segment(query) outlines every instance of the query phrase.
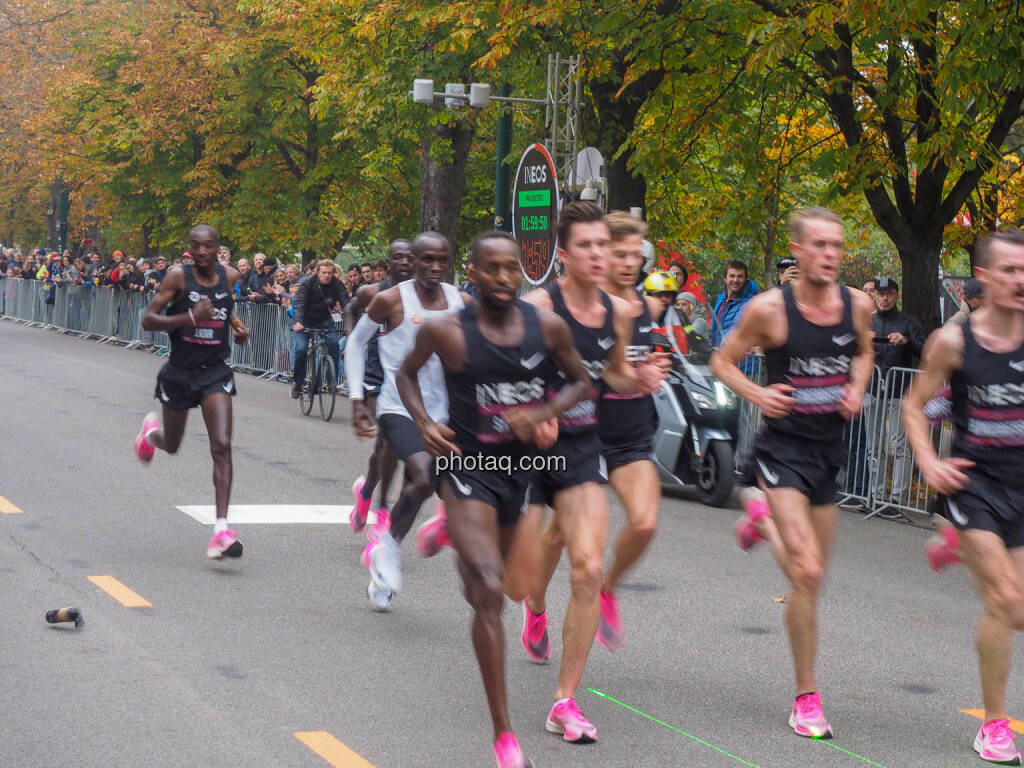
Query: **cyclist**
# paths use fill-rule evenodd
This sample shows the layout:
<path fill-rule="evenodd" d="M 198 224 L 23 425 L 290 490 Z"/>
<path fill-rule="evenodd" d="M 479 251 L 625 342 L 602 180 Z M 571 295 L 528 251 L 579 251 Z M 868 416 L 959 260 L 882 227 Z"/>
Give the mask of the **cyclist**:
<path fill-rule="evenodd" d="M 294 323 L 292 328 L 295 333 L 293 352 L 293 383 L 290 396 L 295 400 L 300 396 L 306 372 L 308 342 L 310 334 L 305 332 L 307 328 L 327 331 L 328 350 L 334 362 L 336 371 L 340 370 L 340 348 L 335 326 L 342 318 L 342 309 L 348 298 L 344 285 L 335 275 L 335 263 L 327 258 L 318 262 L 316 274 L 302 279 L 293 302 Z"/>

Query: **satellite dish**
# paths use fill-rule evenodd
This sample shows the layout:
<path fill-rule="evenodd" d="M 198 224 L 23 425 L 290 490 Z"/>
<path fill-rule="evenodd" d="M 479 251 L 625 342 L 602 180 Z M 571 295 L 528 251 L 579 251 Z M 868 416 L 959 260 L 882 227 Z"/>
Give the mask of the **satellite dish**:
<path fill-rule="evenodd" d="M 593 147 L 587 147 L 578 153 L 576 161 L 575 177 L 572 181 L 576 184 L 585 184 L 586 181 L 601 179 L 604 175 L 605 162 L 603 157 L 597 149 Z"/>

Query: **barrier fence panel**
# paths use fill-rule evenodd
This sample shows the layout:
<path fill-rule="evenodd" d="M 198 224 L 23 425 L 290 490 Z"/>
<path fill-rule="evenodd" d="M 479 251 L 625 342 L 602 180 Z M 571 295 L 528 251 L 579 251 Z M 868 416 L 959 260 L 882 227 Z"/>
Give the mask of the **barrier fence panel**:
<path fill-rule="evenodd" d="M 752 403 L 741 399 L 738 426 L 737 445 L 735 453 L 735 466 L 738 470 L 745 466 L 753 447 L 753 441 L 763 422 L 761 411 Z M 766 379 L 766 372 L 763 355 L 753 355 L 748 358 L 748 362 L 746 366 L 748 378 L 759 385 L 764 386 Z"/>
<path fill-rule="evenodd" d="M 839 492 L 837 503 L 845 505 L 854 504 L 867 509 L 871 508 L 873 482 L 872 463 L 868 460 L 869 448 L 876 425 L 875 412 L 867 406 L 870 396 L 866 394 L 864 407 L 859 417 L 848 424 L 844 434 L 844 440 L 848 453 L 847 465 L 838 478 Z M 868 388 L 868 392 L 877 391 L 882 387 L 883 378 L 878 367 L 874 366 Z"/>

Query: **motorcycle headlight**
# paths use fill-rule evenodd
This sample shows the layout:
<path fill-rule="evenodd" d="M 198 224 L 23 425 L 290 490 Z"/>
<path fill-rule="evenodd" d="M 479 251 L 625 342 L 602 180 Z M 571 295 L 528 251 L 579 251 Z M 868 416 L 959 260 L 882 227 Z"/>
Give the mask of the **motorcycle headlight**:
<path fill-rule="evenodd" d="M 736 397 L 732 391 L 722 383 L 715 380 L 714 385 L 715 396 L 717 402 L 720 407 L 728 407 L 734 404 Z"/>
<path fill-rule="evenodd" d="M 703 410 L 713 410 L 715 406 L 711 399 L 702 393 L 694 392 L 692 396 L 696 405 Z"/>

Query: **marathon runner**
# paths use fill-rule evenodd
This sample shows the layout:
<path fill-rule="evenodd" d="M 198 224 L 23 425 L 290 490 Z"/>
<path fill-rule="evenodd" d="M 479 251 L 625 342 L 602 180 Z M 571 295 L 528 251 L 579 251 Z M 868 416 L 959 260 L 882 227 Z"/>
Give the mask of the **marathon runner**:
<path fill-rule="evenodd" d="M 1009 229 L 984 238 L 976 248 L 975 274 L 984 287 L 982 306 L 963 323 L 948 323 L 932 335 L 920 373 L 903 403 L 906 432 L 925 481 L 940 494 L 946 495 L 949 517 L 958 530 L 962 558 L 974 576 L 985 602 L 985 613 L 978 628 L 977 647 L 985 716 L 973 746 L 985 761 L 1016 765 L 1022 761 L 1006 711 L 1006 692 L 1012 657 L 1012 630 L 1024 630 L 1024 396 L 1024 233 Z M 951 459 L 941 460 L 930 442 L 925 404 L 946 381 L 950 386 L 955 435 Z"/>
<path fill-rule="evenodd" d="M 242 344 L 248 340 L 249 332 L 232 314 L 233 300 L 231 287 L 241 276 L 235 268 L 217 263 L 220 233 L 210 225 L 198 225 L 189 233 L 189 249 L 195 263 L 169 269 L 159 290 L 145 311 L 141 326 L 148 331 L 166 332 L 170 338 L 171 350 L 168 361 L 158 374 L 155 396 L 162 404 L 162 421 L 156 412 L 147 413 L 134 446 L 137 457 L 148 465 L 157 448 L 175 455 L 183 437 L 189 409 L 200 406 L 207 429 L 213 464 L 216 511 L 214 532 L 207 549 L 207 556 L 212 559 L 242 557 L 243 547 L 235 532 L 226 526 L 232 482 L 232 397 L 236 392 L 232 369 L 225 363 L 230 354 L 228 328 L 233 327 L 235 343 Z"/>
<path fill-rule="evenodd" d="M 770 519 L 748 523 L 774 523 L 782 544 L 781 566 L 792 586 L 786 605 L 786 622 L 795 665 L 796 697 L 788 723 L 799 736 L 830 738 L 833 731 L 823 712 L 814 672 L 817 640 L 817 604 L 838 515 L 834 500 L 838 470 L 845 465 L 844 424 L 859 413 L 873 361 L 870 328 L 871 301 L 863 293 L 837 284 L 844 243 L 842 219 L 829 209 L 814 207 L 793 213 L 790 222 L 791 251 L 799 264 L 800 276 L 780 288 L 755 296 L 744 309 L 738 324 L 711 358 L 712 372 L 732 391 L 761 408 L 766 424 L 755 440 L 749 467 L 767 498 Z M 738 366 L 755 345 L 764 348 L 768 385 L 761 387 L 745 376 Z"/>
<path fill-rule="evenodd" d="M 494 750 L 499 768 L 523 768 L 528 765 L 512 730 L 507 705 L 502 621 L 504 570 L 536 571 L 536 547 L 516 536 L 517 525 L 525 509 L 537 442 L 550 446 L 555 436 L 552 420 L 588 396 L 591 385 L 564 320 L 516 298 L 522 279 L 520 247 L 508 232 L 488 232 L 475 239 L 468 269 L 477 290 L 478 301 L 459 312 L 428 321 L 416 338 L 416 346 L 398 371 L 397 382 L 402 399 L 423 437 L 428 450 L 437 457 L 441 494 L 448 510 L 448 532 L 456 550 L 466 598 L 474 610 L 472 636 L 494 727 Z M 416 375 L 435 353 L 443 365 L 449 401 L 449 426 L 437 424 L 426 409 Z M 552 401 L 546 400 L 546 383 L 561 369 L 568 383 Z M 511 598 L 519 601 L 526 595 L 512 593 Z"/>
<path fill-rule="evenodd" d="M 401 590 L 402 582 L 399 545 L 410 529 L 422 504 L 434 491 L 433 460 L 397 392 L 395 377 L 399 367 L 413 347 L 416 336 L 425 321 L 436 316 L 457 312 L 464 307 L 464 299 L 456 287 L 442 282 L 450 257 L 450 245 L 444 236 L 431 231 L 417 235 L 412 244 L 414 278 L 380 292 L 372 299 L 349 339 L 350 354 L 346 354 L 346 368 L 353 405 L 353 424 L 359 437 L 373 437 L 377 431 L 364 399 L 364 347 L 383 324 L 389 330 L 379 336 L 379 352 L 385 378 L 377 403 L 376 421 L 384 438 L 405 465 L 405 477 L 400 495 L 391 512 L 390 532 L 384 532 L 363 554 L 372 577 L 366 591 L 373 607 L 382 611 L 389 609 L 393 593 Z M 419 373 L 419 383 L 432 418 L 441 424 L 447 420 L 447 398 L 440 361 L 434 358 Z M 430 522 L 434 542 L 446 536 L 443 515 Z"/>
<path fill-rule="evenodd" d="M 572 202 L 561 210 L 558 227 L 558 252 L 567 274 L 547 289 L 538 289 L 525 296 L 525 301 L 564 318 L 594 386 L 590 397 L 560 417 L 558 441 L 543 454 L 548 463 L 536 473 L 529 501 L 538 507 L 523 521 L 531 536 L 538 536 L 545 504 L 554 508 L 551 524 L 542 537 L 542 566 L 525 606 L 522 642 L 531 659 L 544 663 L 552 654 L 546 626 L 546 590 L 565 545 L 569 553 L 571 595 L 563 627 L 563 650 L 555 699 L 546 724 L 548 731 L 562 734 L 566 741 L 584 743 L 596 740 L 597 730 L 584 716 L 574 700 L 597 629 L 600 613 L 600 591 L 604 581 L 602 559 L 607 536 L 608 512 L 597 431 L 596 406 L 601 381 L 623 394 L 656 392 L 668 368 L 667 354 L 657 353 L 635 367 L 626 360 L 625 351 L 633 339 L 633 308 L 621 299 L 609 296 L 600 289 L 608 264 L 611 239 L 602 209 L 590 202 Z M 549 388 L 558 391 L 564 382 L 550 381 Z"/>
<path fill-rule="evenodd" d="M 397 467 L 397 458 L 390 446 L 378 432 L 373 452 L 370 457 L 366 474 L 358 478 L 353 485 L 354 505 L 350 520 L 351 530 L 358 532 L 365 527 L 375 489 L 380 482 L 379 502 L 375 510 L 374 539 L 390 526 L 387 499 L 393 475 Z M 350 335 L 354 329 L 357 321 L 375 296 L 392 285 L 408 280 L 412 275 L 412 256 L 411 243 L 405 239 L 396 239 L 389 244 L 387 268 L 389 277 L 359 288 L 352 300 L 347 303 L 344 310 L 345 326 Z M 366 345 L 363 387 L 367 412 L 375 417 L 377 401 L 384 378 L 378 347 L 378 334 L 374 334 Z M 353 400 L 354 409 L 358 401 Z"/>
<path fill-rule="evenodd" d="M 608 482 L 619 498 L 626 513 L 628 523 L 616 542 L 613 563 L 606 573 L 600 597 L 600 619 L 596 639 L 607 650 L 619 650 L 624 644 L 624 628 L 614 590 L 623 574 L 639 560 L 656 532 L 661 492 L 656 469 L 651 458 L 657 421 L 653 398 L 648 394 L 620 395 L 607 385 L 602 385 L 597 408 L 598 431 Z M 635 365 L 643 362 L 653 350 L 648 338 L 654 326 L 652 315 L 662 309 L 661 302 L 650 296 L 641 296 L 636 289 L 643 265 L 642 244 L 647 231 L 646 222 L 622 212 L 613 212 L 607 218 L 611 236 L 611 258 L 603 283 L 604 292 L 622 299 L 628 306 L 632 324 L 630 340 L 625 349 L 627 361 Z"/>

